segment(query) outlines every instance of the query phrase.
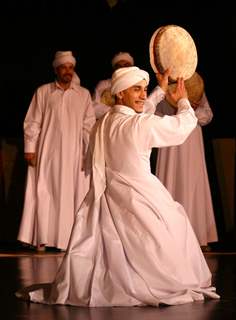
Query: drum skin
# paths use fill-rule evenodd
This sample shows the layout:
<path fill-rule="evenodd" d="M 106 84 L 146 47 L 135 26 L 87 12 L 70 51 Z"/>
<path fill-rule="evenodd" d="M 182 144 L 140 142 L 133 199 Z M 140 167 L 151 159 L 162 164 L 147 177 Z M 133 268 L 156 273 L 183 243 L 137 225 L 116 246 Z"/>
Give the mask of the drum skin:
<path fill-rule="evenodd" d="M 150 63 L 155 73 L 159 72 L 163 73 L 166 69 L 170 68 L 170 76 L 169 78 L 171 82 L 175 82 L 178 77 L 182 77 L 186 80 L 192 77 L 196 69 L 198 60 L 197 51 L 194 41 L 189 33 L 183 28 L 179 26 L 173 25 L 166 25 L 168 26 L 163 26 L 157 29 L 152 36 L 150 42 L 149 47 Z"/>

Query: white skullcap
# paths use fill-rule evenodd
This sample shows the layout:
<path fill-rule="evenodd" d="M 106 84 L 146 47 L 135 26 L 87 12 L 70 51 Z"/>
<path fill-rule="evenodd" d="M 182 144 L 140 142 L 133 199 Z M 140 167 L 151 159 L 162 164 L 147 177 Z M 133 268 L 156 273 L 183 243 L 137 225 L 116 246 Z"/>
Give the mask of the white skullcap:
<path fill-rule="evenodd" d="M 137 67 L 133 66 L 131 67 L 126 67 L 120 68 L 115 71 L 112 76 L 111 85 L 111 93 L 112 95 L 117 94 L 117 93 L 129 88 L 130 87 L 143 80 L 146 80 L 148 86 L 149 80 L 149 73 Z"/>
<path fill-rule="evenodd" d="M 72 63 L 75 67 L 76 61 L 71 51 L 57 51 L 55 55 L 55 57 L 53 63 L 53 67 L 56 68 L 60 65 L 67 63 Z"/>
<path fill-rule="evenodd" d="M 113 58 L 111 62 L 112 63 L 112 67 L 114 67 L 119 61 L 124 60 L 128 62 L 133 66 L 134 64 L 134 60 L 132 56 L 127 52 L 120 52 L 116 54 Z"/>

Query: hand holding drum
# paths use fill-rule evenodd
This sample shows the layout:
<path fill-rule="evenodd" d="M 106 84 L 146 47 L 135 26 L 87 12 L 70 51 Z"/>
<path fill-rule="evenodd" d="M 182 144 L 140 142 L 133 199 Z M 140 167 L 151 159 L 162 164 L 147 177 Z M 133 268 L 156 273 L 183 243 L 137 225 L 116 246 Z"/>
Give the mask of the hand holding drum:
<path fill-rule="evenodd" d="M 204 90 L 204 82 L 201 76 L 196 72 L 195 72 L 191 78 L 184 81 L 186 90 L 187 90 L 189 100 L 193 109 L 196 109 L 202 97 Z M 168 90 L 169 92 L 173 92 L 174 91 L 176 87 L 176 83 L 173 83 L 168 85 Z M 173 106 L 175 106 L 176 103 L 173 101 L 169 95 L 167 95 L 166 98 L 169 103 Z"/>
<path fill-rule="evenodd" d="M 171 71 L 169 70 L 171 69 L 167 69 L 163 74 L 159 72 L 156 73 L 157 80 L 159 85 L 162 89 L 162 90 L 166 92 L 166 99 L 168 96 L 168 99 L 172 102 L 174 107 L 177 107 L 177 102 L 182 98 L 188 98 L 188 94 L 186 89 L 185 86 L 184 79 L 182 78 L 178 78 L 174 88 L 171 89 L 173 90 L 169 90 L 168 81 L 169 75 Z"/>
<path fill-rule="evenodd" d="M 176 82 L 178 78 L 183 78 L 185 82 L 185 86 L 187 91 L 189 100 L 192 105 L 196 105 L 201 98 L 204 90 L 204 84 L 202 79 L 196 71 L 197 63 L 197 52 L 195 44 L 189 33 L 181 27 L 174 25 L 167 25 L 159 28 L 155 31 L 151 38 L 149 47 L 150 61 L 152 68 L 155 73 L 164 73 L 165 70 L 169 69 L 169 82 L 168 89 L 169 93 L 166 98 L 171 105 L 176 106 L 176 101 L 174 101 L 172 97 L 172 92 L 176 90 Z M 164 92 L 168 90 L 163 88 Z"/>

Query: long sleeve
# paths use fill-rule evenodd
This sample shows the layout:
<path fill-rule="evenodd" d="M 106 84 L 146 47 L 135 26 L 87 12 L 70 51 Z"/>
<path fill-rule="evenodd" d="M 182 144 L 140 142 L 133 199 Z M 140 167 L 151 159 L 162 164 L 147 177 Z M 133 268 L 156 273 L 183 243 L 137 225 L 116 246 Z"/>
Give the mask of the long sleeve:
<path fill-rule="evenodd" d="M 147 121 L 145 120 L 146 131 L 148 132 L 148 136 L 146 140 L 147 148 L 158 147 L 166 147 L 170 146 L 179 145 L 183 143 L 187 138 L 192 131 L 197 125 L 197 119 L 193 110 L 188 100 L 183 98 L 178 101 L 178 111 L 176 115 L 170 116 L 166 115 L 162 117 L 155 115 L 146 115 Z"/>
<path fill-rule="evenodd" d="M 91 97 L 89 93 L 88 92 L 87 101 L 87 107 L 84 113 L 83 126 L 83 140 L 85 147 L 85 151 L 87 151 L 89 140 L 90 134 L 93 127 L 96 121 L 95 114 L 93 106 Z"/>
<path fill-rule="evenodd" d="M 148 96 L 145 102 L 144 107 L 144 113 L 149 113 L 153 114 L 155 113 L 157 104 L 159 104 L 165 97 L 165 92 L 158 86 L 156 86 L 153 90 Z"/>
<path fill-rule="evenodd" d="M 42 110 L 42 106 L 43 100 L 39 88 L 34 94 L 28 110 L 24 121 L 24 151 L 27 152 L 32 152 L 32 153 L 36 152 L 38 139 L 40 134 L 42 122 L 43 113 Z"/>

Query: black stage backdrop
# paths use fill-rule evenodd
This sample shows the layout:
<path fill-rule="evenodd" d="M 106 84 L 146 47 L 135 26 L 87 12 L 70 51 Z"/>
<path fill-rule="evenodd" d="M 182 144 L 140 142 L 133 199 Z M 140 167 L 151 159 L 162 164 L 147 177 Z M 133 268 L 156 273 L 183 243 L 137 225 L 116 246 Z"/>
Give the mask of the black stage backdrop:
<path fill-rule="evenodd" d="M 192 3 L 187 5 L 182 2 L 168 3 L 163 4 L 158 1 L 140 1 L 128 0 L 108 1 L 102 0 L 68 1 L 40 0 L 16 1 L 8 1 L 0 6 L 0 34 L 1 48 L 0 52 L 1 76 L 1 109 L 0 113 L 1 121 L 0 126 L 2 136 L 18 136 L 22 134 L 22 123 L 34 90 L 37 86 L 55 79 L 51 65 L 55 51 L 60 50 L 71 50 L 75 53 L 77 60 L 77 70 L 81 79 L 81 83 L 92 92 L 98 80 L 110 77 L 111 69 L 110 61 L 114 53 L 121 51 L 128 51 L 134 56 L 136 64 L 150 72 L 152 80 L 150 86 L 150 90 L 155 84 L 155 78 L 149 63 L 149 54 L 148 50 L 150 38 L 155 30 L 162 25 L 175 24 L 183 27 L 190 33 L 196 44 L 198 52 L 198 65 L 197 69 L 204 79 L 207 95 L 214 113 L 214 121 L 204 130 L 212 137 L 230 137 L 235 136 L 233 109 L 235 102 L 235 63 L 236 23 L 233 16 L 235 11 L 225 4 L 221 6 L 211 3 L 208 8 L 206 2 L 201 8 L 199 2 Z M 109 2 L 115 4 L 112 8 Z"/>

